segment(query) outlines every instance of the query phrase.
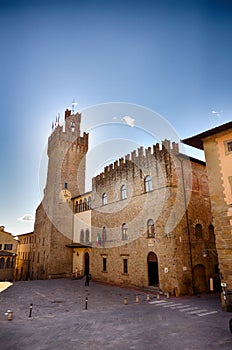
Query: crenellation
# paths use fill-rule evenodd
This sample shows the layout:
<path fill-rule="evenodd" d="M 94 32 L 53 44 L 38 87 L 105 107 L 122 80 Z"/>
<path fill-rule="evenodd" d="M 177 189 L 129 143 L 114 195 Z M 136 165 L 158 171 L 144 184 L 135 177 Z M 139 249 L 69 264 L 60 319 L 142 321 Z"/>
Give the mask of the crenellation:
<path fill-rule="evenodd" d="M 144 150 L 143 146 L 142 146 L 138 148 L 138 156 L 140 162 L 143 158 L 144 156 Z"/>
<path fill-rule="evenodd" d="M 162 142 L 162 150 L 165 150 L 169 152 L 170 154 L 170 141 L 166 139 L 163 141 Z"/>
<path fill-rule="evenodd" d="M 121 180 L 124 175 L 127 181 L 129 177 L 134 178 L 138 175 L 142 180 L 145 175 L 150 173 L 151 169 L 155 169 L 155 176 L 159 176 L 160 171 L 163 167 L 163 171 L 166 175 L 168 181 L 170 181 L 171 175 L 174 169 L 173 156 L 178 154 L 178 145 L 174 141 L 172 144 L 172 148 L 169 140 L 165 140 L 162 142 L 162 146 L 158 143 L 144 150 L 142 146 L 136 150 L 132 150 L 131 154 L 124 155 L 126 156 L 120 158 L 113 163 L 105 167 L 103 172 L 105 176 L 101 175 L 96 177 L 95 185 L 100 182 L 102 184 L 110 179 L 115 179 L 119 176 Z"/>
<path fill-rule="evenodd" d="M 133 163 L 135 163 L 137 159 L 136 150 L 135 150 L 131 152 L 131 159 Z"/>

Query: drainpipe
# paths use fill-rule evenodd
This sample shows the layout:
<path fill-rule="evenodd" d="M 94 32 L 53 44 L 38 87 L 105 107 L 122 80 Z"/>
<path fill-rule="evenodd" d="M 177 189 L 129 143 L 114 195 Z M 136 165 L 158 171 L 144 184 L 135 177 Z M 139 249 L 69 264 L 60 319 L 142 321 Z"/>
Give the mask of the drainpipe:
<path fill-rule="evenodd" d="M 193 295 L 195 292 L 193 274 L 193 269 L 192 254 L 191 239 L 189 225 L 188 209 L 186 196 L 186 192 L 184 180 L 183 160 L 183 159 L 178 158 L 180 162 L 181 166 L 182 179 L 183 193 L 184 197 L 185 213 L 187 229 L 188 238 L 189 250 L 190 260 L 191 278 L 192 289 Z"/>

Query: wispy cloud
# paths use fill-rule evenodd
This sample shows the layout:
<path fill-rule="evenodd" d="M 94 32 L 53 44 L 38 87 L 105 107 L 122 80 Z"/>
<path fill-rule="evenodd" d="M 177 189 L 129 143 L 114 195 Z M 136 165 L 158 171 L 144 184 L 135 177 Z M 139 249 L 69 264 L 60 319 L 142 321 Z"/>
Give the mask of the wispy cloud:
<path fill-rule="evenodd" d="M 221 111 L 213 110 L 215 109 L 211 110 L 211 114 L 216 116 L 220 117 L 223 112 L 221 109 Z"/>
<path fill-rule="evenodd" d="M 20 221 L 25 222 L 34 222 L 35 220 L 34 216 L 30 214 L 26 214 L 21 217 L 17 219 Z"/>
<path fill-rule="evenodd" d="M 135 119 L 129 116 L 124 116 L 122 119 L 126 124 L 132 127 L 134 127 L 135 123 Z"/>

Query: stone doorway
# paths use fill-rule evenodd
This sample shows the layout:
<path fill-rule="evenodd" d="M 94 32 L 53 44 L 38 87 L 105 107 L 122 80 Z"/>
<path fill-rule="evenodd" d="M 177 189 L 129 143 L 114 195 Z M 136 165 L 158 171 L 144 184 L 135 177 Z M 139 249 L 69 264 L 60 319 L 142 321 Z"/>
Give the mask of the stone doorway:
<path fill-rule="evenodd" d="M 154 252 L 150 252 L 148 255 L 147 261 L 148 265 L 148 281 L 150 286 L 156 286 L 159 284 L 158 267 L 158 260 L 157 256 Z"/>
<path fill-rule="evenodd" d="M 194 288 L 194 292 L 197 293 L 201 293 L 206 292 L 208 288 L 207 287 L 206 277 L 205 266 L 201 264 L 197 264 L 193 269 L 193 274 Z"/>
<path fill-rule="evenodd" d="M 87 275 L 89 274 L 89 254 L 87 251 L 84 256 L 84 274 Z"/>

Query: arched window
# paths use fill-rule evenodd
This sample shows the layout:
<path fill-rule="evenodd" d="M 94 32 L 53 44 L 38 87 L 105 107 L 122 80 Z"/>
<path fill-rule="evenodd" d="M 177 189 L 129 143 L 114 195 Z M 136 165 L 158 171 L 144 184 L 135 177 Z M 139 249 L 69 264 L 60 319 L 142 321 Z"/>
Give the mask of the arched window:
<path fill-rule="evenodd" d="M 80 235 L 80 243 L 83 243 L 84 241 L 84 230 L 81 230 Z"/>
<path fill-rule="evenodd" d="M 122 240 L 127 240 L 128 238 L 127 230 L 127 226 L 126 223 L 123 223 L 122 226 Z"/>
<path fill-rule="evenodd" d="M 87 209 L 87 200 L 85 197 L 83 205 L 83 211 L 86 211 Z"/>
<path fill-rule="evenodd" d="M 103 193 L 102 198 L 102 204 L 104 207 L 107 203 L 107 194 L 105 193 Z"/>
<path fill-rule="evenodd" d="M 149 219 L 147 222 L 147 232 L 148 238 L 153 238 L 155 237 L 155 233 L 154 222 L 152 219 Z"/>
<path fill-rule="evenodd" d="M 89 229 L 86 229 L 86 233 L 85 238 L 86 243 L 89 243 L 89 238 L 90 234 L 89 233 Z"/>
<path fill-rule="evenodd" d="M 79 205 L 79 212 L 82 212 L 83 210 L 83 206 L 82 201 L 80 198 Z"/>
<path fill-rule="evenodd" d="M 107 238 L 106 233 L 106 228 L 107 227 L 103 226 L 102 233 L 102 242 L 104 243 L 105 242 Z"/>
<path fill-rule="evenodd" d="M 127 198 L 126 187 L 125 185 L 122 185 L 121 190 L 121 199 L 123 200 Z"/>
<path fill-rule="evenodd" d="M 75 124 L 72 120 L 71 122 L 71 126 L 70 124 L 71 128 L 71 131 L 74 132 L 75 130 Z"/>
<path fill-rule="evenodd" d="M 88 209 L 91 209 L 91 197 L 88 197 Z"/>
<path fill-rule="evenodd" d="M 4 258 L 0 258 L 0 269 L 4 269 L 5 265 L 5 263 Z"/>
<path fill-rule="evenodd" d="M 213 242 L 215 242 L 215 240 L 214 227 L 211 223 L 211 226 L 210 224 L 208 228 L 209 236 L 209 240 Z"/>
<path fill-rule="evenodd" d="M 149 192 L 152 191 L 152 179 L 150 175 L 148 175 L 147 177 L 146 175 L 145 182 L 145 192 Z"/>
<path fill-rule="evenodd" d="M 196 224 L 195 229 L 195 233 L 196 239 L 202 239 L 202 225 L 200 224 Z"/>
<path fill-rule="evenodd" d="M 11 265 L 10 257 L 8 257 L 6 261 L 6 266 L 5 264 L 6 269 L 8 269 L 12 266 Z"/>
<path fill-rule="evenodd" d="M 76 201 L 75 206 L 75 213 L 78 213 L 79 211 L 79 205 L 78 201 Z"/>

